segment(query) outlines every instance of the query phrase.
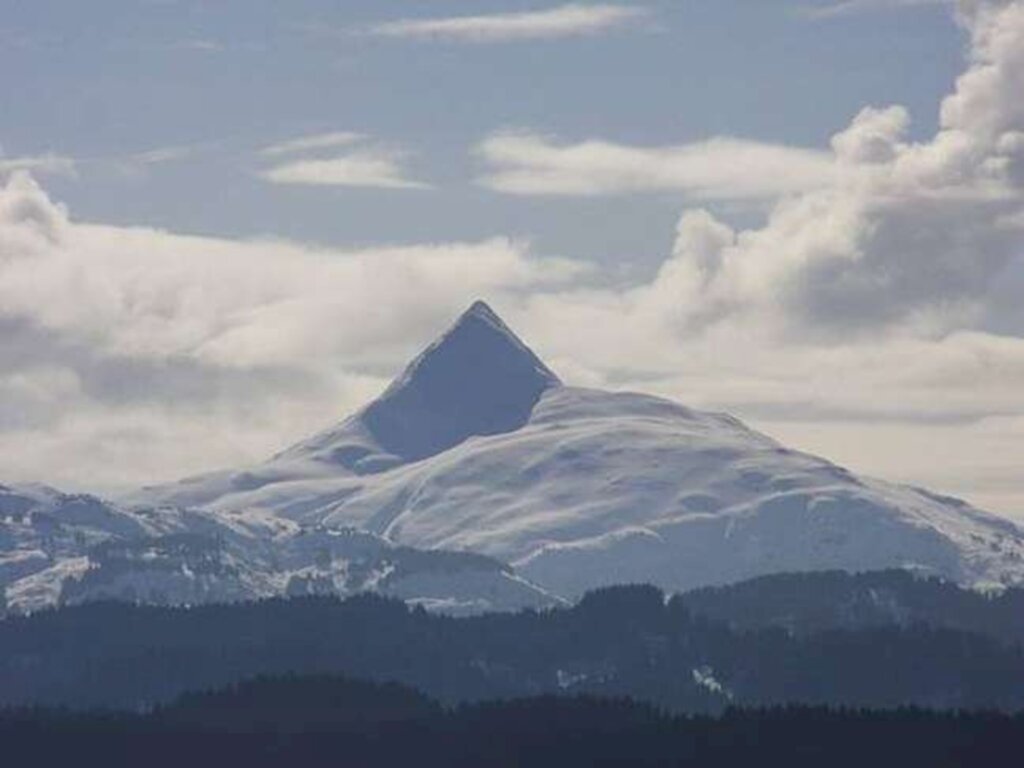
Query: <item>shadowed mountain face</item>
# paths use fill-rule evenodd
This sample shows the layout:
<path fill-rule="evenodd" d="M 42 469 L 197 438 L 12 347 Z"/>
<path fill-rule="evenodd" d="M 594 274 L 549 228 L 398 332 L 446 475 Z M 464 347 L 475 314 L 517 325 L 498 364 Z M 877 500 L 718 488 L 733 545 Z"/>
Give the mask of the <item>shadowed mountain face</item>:
<path fill-rule="evenodd" d="M 272 460 L 279 466 L 269 474 L 276 478 L 281 475 L 280 465 L 295 462 L 347 469 L 359 475 L 374 474 L 440 454 L 471 438 L 514 432 L 526 424 L 544 392 L 561 386 L 560 380 L 503 322 L 483 301 L 477 301 L 437 340 L 408 365 L 381 396 L 345 421 L 284 451 Z M 265 480 L 266 470 L 244 478 L 260 486 Z"/>
<path fill-rule="evenodd" d="M 449 331 L 414 360 L 386 392 L 363 411 L 360 418 L 372 436 L 382 448 L 406 461 L 413 461 L 435 455 L 462 442 L 469 437 L 499 434 L 516 430 L 525 424 L 542 393 L 561 382 L 515 335 L 485 303 L 478 301 L 464 313 Z"/>

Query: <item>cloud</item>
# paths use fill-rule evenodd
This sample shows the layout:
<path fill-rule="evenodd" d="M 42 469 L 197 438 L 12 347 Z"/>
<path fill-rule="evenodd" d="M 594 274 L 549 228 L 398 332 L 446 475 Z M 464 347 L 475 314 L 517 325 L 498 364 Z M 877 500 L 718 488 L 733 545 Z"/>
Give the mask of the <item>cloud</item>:
<path fill-rule="evenodd" d="M 200 152 L 204 145 L 196 145 L 180 145 L 160 147 L 130 154 L 101 158 L 91 158 L 80 160 L 80 165 L 90 169 L 112 169 L 125 178 L 143 178 L 154 168 L 190 159 Z"/>
<path fill-rule="evenodd" d="M 706 141 L 669 147 L 635 147 L 596 140 L 564 145 L 533 133 L 500 133 L 483 140 L 475 149 L 475 153 L 491 170 L 477 181 L 487 188 L 508 194 L 527 195 L 597 196 L 647 192 L 681 191 L 692 197 L 713 200 L 738 200 L 771 198 L 828 185 L 836 172 L 829 153 L 731 138 L 717 138 Z"/>
<path fill-rule="evenodd" d="M 174 43 L 171 47 L 177 49 L 195 52 L 212 53 L 219 53 L 227 50 L 227 46 L 220 41 L 206 38 L 187 38 Z"/>
<path fill-rule="evenodd" d="M 932 6 L 953 6 L 957 0 L 844 0 L 821 6 L 806 6 L 801 11 L 803 16 L 814 19 L 825 19 L 852 15 L 864 12 Z"/>
<path fill-rule="evenodd" d="M 298 137 L 266 146 L 260 150 L 260 154 L 269 157 L 345 147 L 362 141 L 366 136 L 359 133 L 343 131 L 338 131 Z"/>
<path fill-rule="evenodd" d="M 96 170 L 107 171 L 112 170 L 126 176 L 140 176 L 152 167 L 185 160 L 194 156 L 209 144 L 192 144 L 157 147 L 135 153 L 99 156 L 71 157 L 50 152 L 37 155 L 8 158 L 0 151 L 0 180 L 20 172 L 30 173 L 35 176 L 54 175 L 78 177 L 80 172 L 85 173 Z"/>
<path fill-rule="evenodd" d="M 154 229 L 112 227 L 76 222 L 24 172 L 0 186 L 0 461 L 5 479 L 32 478 L 103 488 L 248 460 L 339 417 L 381 388 L 395 361 L 407 356 L 478 296 L 507 297 L 576 279 L 581 267 L 568 261 L 532 259 L 523 245 L 506 239 L 351 251 L 326 250 L 286 241 L 239 241 L 178 235 Z"/>
<path fill-rule="evenodd" d="M 26 171 L 16 170 L 1 189 L 0 198 L 0 266 L 25 258 L 32 257 L 52 247 L 62 238 L 67 226 L 67 214 L 64 208 L 53 203 Z"/>
<path fill-rule="evenodd" d="M 665 266 L 662 290 L 676 290 L 686 307 L 679 322 L 699 325 L 717 317 L 742 315 L 778 325 L 790 334 L 831 337 L 887 330 L 936 336 L 977 321 L 985 313 L 988 296 L 1010 264 L 1021 258 L 1024 247 L 1019 231 L 1011 225 L 1024 203 L 1024 73 L 1024 2 L 964 4 L 961 11 L 972 38 L 970 65 L 942 105 L 940 128 L 931 140 L 917 143 L 907 140 L 908 115 L 902 107 L 866 108 L 831 142 L 838 172 L 831 185 L 780 201 L 763 228 L 722 234 L 724 224 L 707 215 L 686 220 L 672 260 Z M 711 235 L 716 245 L 711 254 L 704 244 Z"/>
<path fill-rule="evenodd" d="M 409 177 L 403 165 L 408 153 L 372 141 L 362 134 L 347 132 L 334 132 L 301 137 L 265 147 L 258 153 L 264 157 L 273 158 L 300 155 L 260 171 L 260 176 L 267 181 L 278 184 L 360 187 L 413 190 L 431 189 L 429 184 Z M 351 147 L 339 155 L 338 148 Z M 314 153 L 315 157 L 300 157 Z"/>
<path fill-rule="evenodd" d="M 548 9 L 515 13 L 416 19 L 404 19 L 380 24 L 370 28 L 369 33 L 376 36 L 476 43 L 492 43 L 565 38 L 600 34 L 636 21 L 648 15 L 646 9 L 634 5 L 572 3 Z"/>
<path fill-rule="evenodd" d="M 261 172 L 261 176 L 272 183 L 286 184 L 384 188 L 389 189 L 429 189 L 430 185 L 406 177 L 400 161 L 401 155 L 378 149 L 366 149 L 351 152 L 343 156 L 323 159 L 300 160 L 273 167 Z"/>
<path fill-rule="evenodd" d="M 76 163 L 72 158 L 52 153 L 48 153 L 40 155 L 16 157 L 5 157 L 0 151 L 0 176 L 11 174 L 21 171 L 27 171 L 39 174 L 48 174 L 72 176 L 76 173 Z"/>
<path fill-rule="evenodd" d="M 152 149 L 137 153 L 126 158 L 127 162 L 149 166 L 172 162 L 189 158 L 196 152 L 196 146 L 166 146 Z"/>
<path fill-rule="evenodd" d="M 177 235 L 157 230 L 77 223 L 24 173 L 0 189 L 0 231 L 6 236 L 0 285 L 0 318 L 29 322 L 34 329 L 51 333 L 105 355 L 148 360 L 188 359 L 217 365 L 242 367 L 296 363 L 314 348 L 358 353 L 367 328 L 390 322 L 375 305 L 384 288 L 412 307 L 420 290 L 434 297 L 449 295 L 448 309 L 491 289 L 517 290 L 566 279 L 579 270 L 570 261 L 529 259 L 524 245 L 503 238 L 468 244 L 459 243 L 380 248 L 355 252 L 323 250 L 283 241 L 238 241 Z M 318 321 L 297 335 L 293 328 L 315 316 Z M 352 303 L 355 293 L 366 299 Z"/>

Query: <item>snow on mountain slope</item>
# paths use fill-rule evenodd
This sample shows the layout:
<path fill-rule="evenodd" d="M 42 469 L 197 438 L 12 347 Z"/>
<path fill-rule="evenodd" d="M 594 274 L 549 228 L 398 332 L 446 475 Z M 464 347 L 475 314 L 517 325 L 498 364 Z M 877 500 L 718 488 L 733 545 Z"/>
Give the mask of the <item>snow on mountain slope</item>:
<path fill-rule="evenodd" d="M 229 515 L 166 507 L 128 510 L 89 496 L 66 495 L 44 487 L 17 489 L 0 486 L 0 608 L 28 612 L 51 606 L 105 599 L 161 604 L 196 604 L 315 593 L 343 595 L 371 590 L 448 612 L 461 613 L 548 606 L 559 601 L 516 575 L 510 567 L 490 558 L 466 553 L 418 550 L 398 546 L 374 534 L 321 525 L 307 526 L 256 510 Z"/>
<path fill-rule="evenodd" d="M 646 581 L 674 591 L 775 572 L 832 569 L 912 568 L 969 584 L 1024 581 L 1024 533 L 1012 523 L 955 500 L 904 487 L 859 478 L 825 460 L 790 450 L 727 415 L 698 412 L 657 397 L 565 387 L 483 303 L 476 303 L 393 383 L 383 396 L 341 424 L 250 469 L 207 476 L 144 491 L 134 497 L 135 503 L 200 505 L 216 515 L 254 509 L 309 525 L 352 526 L 409 546 L 478 552 L 514 563 L 523 575 L 560 595 L 573 596 L 601 584 Z"/>

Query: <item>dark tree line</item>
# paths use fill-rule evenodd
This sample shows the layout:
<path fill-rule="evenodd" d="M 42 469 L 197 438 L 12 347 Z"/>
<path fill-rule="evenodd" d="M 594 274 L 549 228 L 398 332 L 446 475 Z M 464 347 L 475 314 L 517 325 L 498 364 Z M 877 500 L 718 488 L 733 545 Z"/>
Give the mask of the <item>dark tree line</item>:
<path fill-rule="evenodd" d="M 0 621 L 0 706 L 38 705 L 145 710 L 187 692 L 221 687 L 256 676 L 341 674 L 410 685 L 447 705 L 499 698 L 570 696 L 632 697 L 675 712 L 716 713 L 730 706 L 769 706 L 793 703 L 863 707 L 993 708 L 1012 711 L 1024 707 L 1024 655 L 1012 635 L 920 623 L 920 616 L 901 621 L 850 623 L 823 622 L 798 632 L 767 620 L 748 627 L 728 618 L 753 601 L 725 596 L 720 604 L 730 606 L 709 618 L 715 603 L 704 596 L 699 606 L 684 596 L 668 600 L 654 587 L 634 586 L 599 590 L 569 609 L 457 619 L 442 617 L 371 595 L 342 601 L 318 597 L 184 609 L 105 604 L 80 606 Z M 824 602 L 815 590 L 831 594 L 827 575 L 822 586 L 807 582 L 808 605 Z M 1010 608 L 991 600 L 983 605 L 998 613 Z M 962 599 L 951 592 L 950 606 Z"/>
<path fill-rule="evenodd" d="M 744 630 L 781 627 L 796 634 L 808 634 L 833 629 L 858 629 L 875 626 L 909 626 L 923 624 L 981 634 L 1009 643 L 1024 643 L 1024 590 L 1015 588 L 989 593 L 960 588 L 955 584 L 931 578 L 922 578 L 903 569 L 855 574 L 839 571 L 768 575 L 732 585 L 694 590 L 676 598 L 693 612 Z"/>
<path fill-rule="evenodd" d="M 752 710 L 728 709 L 719 716 L 674 716 L 647 705 L 621 699 L 546 697 L 445 707 L 408 688 L 321 676 L 254 680 L 220 692 L 190 695 L 148 714 L 94 714 L 47 710 L 22 710 L 0 715 L 0 744 L 10 765 L 77 765 L 86 755 L 92 765 L 117 766 L 243 765 L 249 768 L 276 767 L 441 765 L 448 766 L 697 766 L 704 768 L 763 765 L 851 768 L 869 765 L 931 768 L 1011 764 L 1024 748 L 1024 717 L 989 713 L 939 713 L 913 709 L 878 711 L 790 707 Z"/>

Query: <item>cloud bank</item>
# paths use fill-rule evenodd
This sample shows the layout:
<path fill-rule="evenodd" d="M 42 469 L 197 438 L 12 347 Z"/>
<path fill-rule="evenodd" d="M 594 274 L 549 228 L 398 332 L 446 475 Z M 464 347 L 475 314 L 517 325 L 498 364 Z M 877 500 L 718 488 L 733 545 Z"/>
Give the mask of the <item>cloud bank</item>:
<path fill-rule="evenodd" d="M 828 187 L 782 200 L 762 229 L 734 232 L 705 212 L 689 212 L 683 216 L 673 259 L 664 266 L 663 279 L 672 282 L 686 308 L 680 321 L 699 324 L 717 317 L 753 316 L 793 334 L 829 335 L 887 330 L 935 335 L 976 323 L 988 310 L 987 295 L 1011 261 L 1021 256 L 1024 237 L 1016 222 L 1024 203 L 1024 80 L 1024 2 L 964 4 L 961 14 L 972 40 L 970 68 L 958 79 L 955 91 L 943 101 L 939 130 L 929 142 L 911 143 L 905 138 L 909 117 L 903 107 L 866 108 L 831 142 L 839 176 Z"/>
<path fill-rule="evenodd" d="M 531 259 L 524 245 L 504 239 L 341 252 L 279 241 L 240 241 L 184 236 L 153 229 L 109 227 L 76 222 L 26 174 L 15 174 L 0 190 L 0 465 L 4 479 L 35 478 L 79 487 L 106 488 L 175 475 L 274 451 L 287 441 L 340 416 L 381 387 L 394 366 L 477 295 L 511 296 L 556 285 L 577 275 L 580 268 L 565 261 Z"/>

